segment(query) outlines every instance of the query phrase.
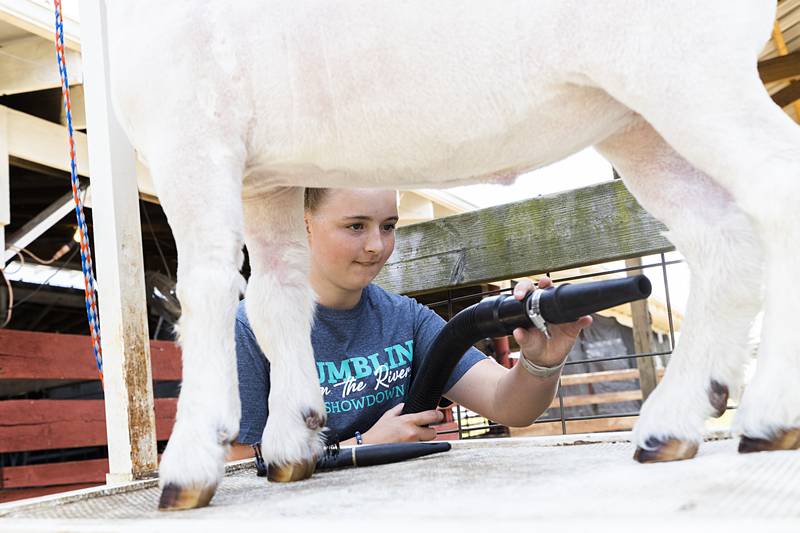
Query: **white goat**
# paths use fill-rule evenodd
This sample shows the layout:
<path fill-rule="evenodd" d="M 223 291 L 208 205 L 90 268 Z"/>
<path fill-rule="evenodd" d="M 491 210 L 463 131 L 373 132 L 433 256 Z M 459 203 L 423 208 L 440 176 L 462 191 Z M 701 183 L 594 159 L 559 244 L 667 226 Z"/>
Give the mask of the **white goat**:
<path fill-rule="evenodd" d="M 637 457 L 643 461 L 687 458 L 695 454 L 705 417 L 723 409 L 728 389 L 736 389 L 746 355 L 746 333 L 762 302 L 760 281 L 765 280 L 765 314 L 758 372 L 743 399 L 737 417 L 743 450 L 796 448 L 800 443 L 800 350 L 794 338 L 800 309 L 800 214 L 800 129 L 771 101 L 757 75 L 756 61 L 774 23 L 776 0 L 577 1 L 561 0 L 476 2 L 460 0 L 326 0 L 167 2 L 109 2 L 113 92 L 122 124 L 149 167 L 179 247 L 178 291 L 184 312 L 180 325 L 184 367 L 177 421 L 160 468 L 164 509 L 207 504 L 222 476 L 225 445 L 237 435 L 239 415 L 233 333 L 243 243 L 248 247 L 253 272 L 247 290 L 248 314 L 259 342 L 269 348 L 272 387 L 270 415 L 263 442 L 266 459 L 295 478 L 310 475 L 325 417 L 309 337 L 314 298 L 307 281 L 308 253 L 302 213 L 303 186 L 400 188 L 449 187 L 485 181 L 502 182 L 593 145 L 610 160 L 640 203 L 670 228 L 669 237 L 687 258 L 693 275 L 686 324 L 663 383 L 647 401 L 636 430 Z"/>

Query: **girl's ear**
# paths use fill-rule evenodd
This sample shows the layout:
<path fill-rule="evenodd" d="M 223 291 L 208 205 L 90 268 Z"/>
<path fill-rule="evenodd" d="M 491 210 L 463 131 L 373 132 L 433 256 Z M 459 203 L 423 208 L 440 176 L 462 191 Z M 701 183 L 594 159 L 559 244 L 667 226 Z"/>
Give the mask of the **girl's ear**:
<path fill-rule="evenodd" d="M 308 240 L 309 239 L 310 241 L 311 235 L 311 227 L 309 218 L 309 213 L 305 211 L 304 216 L 304 221 Z"/>

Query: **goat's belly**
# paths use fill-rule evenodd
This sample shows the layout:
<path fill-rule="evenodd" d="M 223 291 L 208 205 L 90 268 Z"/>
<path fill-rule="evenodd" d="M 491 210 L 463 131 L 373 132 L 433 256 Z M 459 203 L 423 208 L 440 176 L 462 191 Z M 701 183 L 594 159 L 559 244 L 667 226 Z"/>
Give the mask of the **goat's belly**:
<path fill-rule="evenodd" d="M 400 188 L 447 187 L 480 182 L 508 183 L 521 173 L 550 164 L 597 142 L 623 127 L 634 114 L 598 89 L 563 84 L 560 88 L 553 87 L 540 102 L 530 101 L 531 95 L 505 93 L 458 103 L 443 97 L 441 102 L 423 101 L 392 106 L 397 100 L 393 94 L 383 102 L 379 117 L 370 117 L 361 112 L 363 102 L 338 108 L 330 115 L 294 121 L 294 127 L 278 130 L 271 124 L 252 151 L 254 157 L 245 182 L 245 188 L 266 186 L 385 187 Z M 505 112 L 515 106 L 519 108 L 512 113 Z"/>
<path fill-rule="evenodd" d="M 186 13 L 169 3 L 170 16 L 152 22 L 147 41 L 151 48 L 173 50 L 173 54 L 152 56 L 120 42 L 115 49 L 117 59 L 138 67 L 117 71 L 118 87 L 127 88 L 121 99 L 128 131 L 143 151 L 164 149 L 158 141 L 160 130 L 186 123 L 217 143 L 246 138 L 246 190 L 276 185 L 443 187 L 480 181 L 508 181 L 523 171 L 549 164 L 598 141 L 617 130 L 631 114 L 583 75 L 583 56 L 576 53 L 574 40 L 565 38 L 563 26 L 573 20 L 562 1 L 530 2 L 521 0 L 482 5 L 480 9 L 465 9 L 462 2 L 448 0 L 441 2 L 291 2 L 198 4 L 203 8 Z M 590 42 L 593 55 L 605 54 L 609 34 L 602 24 L 591 23 L 582 29 L 582 42 Z M 158 71 L 149 81 L 152 89 L 143 93 L 128 89 L 140 83 L 131 73 Z M 194 40 L 200 34 L 205 41 L 201 60 Z M 122 7 L 118 7 L 119 32 L 124 32 Z"/>
<path fill-rule="evenodd" d="M 570 45 L 555 37 L 558 25 L 536 24 L 535 17 L 555 18 L 550 7 L 537 14 L 515 19 L 512 12 L 501 8 L 465 13 L 463 25 L 450 24 L 445 15 L 409 19 L 400 8 L 388 20 L 369 13 L 359 24 L 347 19 L 357 15 L 330 10 L 323 21 L 316 24 L 287 16 L 264 44 L 262 75 L 251 73 L 257 127 L 249 147 L 250 175 L 279 185 L 429 187 L 443 187 L 482 181 L 508 181 L 524 171 L 552 163 L 615 132 L 630 112 L 581 75 Z M 360 32 L 345 31 L 355 25 Z"/>

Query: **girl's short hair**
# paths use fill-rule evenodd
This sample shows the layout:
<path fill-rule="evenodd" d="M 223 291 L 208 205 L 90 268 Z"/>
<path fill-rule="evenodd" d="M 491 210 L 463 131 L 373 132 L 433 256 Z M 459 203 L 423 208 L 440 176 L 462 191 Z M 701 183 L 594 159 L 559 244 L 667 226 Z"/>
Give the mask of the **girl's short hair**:
<path fill-rule="evenodd" d="M 304 192 L 304 207 L 305 211 L 314 213 L 321 204 L 329 189 L 325 188 L 306 188 Z"/>

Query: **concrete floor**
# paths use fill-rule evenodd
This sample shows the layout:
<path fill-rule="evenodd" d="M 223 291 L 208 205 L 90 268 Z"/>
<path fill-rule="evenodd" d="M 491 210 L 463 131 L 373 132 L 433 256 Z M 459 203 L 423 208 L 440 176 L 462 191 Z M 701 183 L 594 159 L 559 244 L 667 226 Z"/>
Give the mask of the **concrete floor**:
<path fill-rule="evenodd" d="M 209 507 L 188 512 L 161 513 L 156 510 L 159 492 L 152 481 L 113 490 L 90 489 L 72 494 L 0 505 L 0 531 L 78 531 L 234 531 L 284 531 L 314 527 L 353 531 L 406 529 L 449 531 L 549 527 L 574 531 L 745 531 L 800 531 L 800 451 L 739 455 L 736 451 L 737 441 L 729 439 L 707 441 L 694 461 L 643 465 L 634 462 L 628 433 L 550 438 L 494 439 L 456 442 L 447 453 L 391 465 L 320 473 L 305 482 L 276 485 L 256 476 L 250 464 L 240 464 L 226 477 Z"/>

